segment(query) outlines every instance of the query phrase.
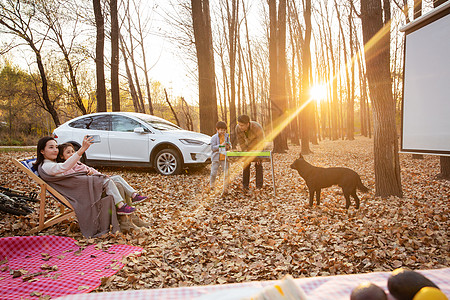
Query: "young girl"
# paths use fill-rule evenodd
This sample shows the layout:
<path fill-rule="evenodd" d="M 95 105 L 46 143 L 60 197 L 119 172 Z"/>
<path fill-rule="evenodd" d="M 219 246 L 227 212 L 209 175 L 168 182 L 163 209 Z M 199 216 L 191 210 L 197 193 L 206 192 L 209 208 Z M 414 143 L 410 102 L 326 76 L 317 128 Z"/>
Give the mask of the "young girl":
<path fill-rule="evenodd" d="M 37 168 L 42 170 L 44 174 L 39 171 L 41 177 L 47 175 L 59 177 L 60 176 L 69 175 L 65 173 L 72 169 L 77 163 L 83 154 L 92 144 L 93 137 L 85 136 L 83 140 L 82 145 L 71 157 L 64 162 L 57 162 L 59 151 L 55 138 L 47 137 L 42 138 L 38 141 L 37 152 L 37 159 L 34 165 Z M 116 212 L 119 215 L 127 215 L 132 214 L 135 210 L 135 208 L 130 206 L 125 203 L 116 186 L 111 179 L 103 175 L 101 179 L 106 194 L 112 196 L 117 207 Z M 80 186 L 75 188 L 81 188 Z"/>
<path fill-rule="evenodd" d="M 148 197 L 139 195 L 120 175 L 115 175 L 111 176 L 108 176 L 114 183 L 117 187 L 123 199 L 131 199 L 131 204 L 133 205 L 144 201 Z M 69 143 L 65 143 L 58 146 L 59 152 L 57 162 L 64 162 L 68 160 L 76 153 L 73 144 Z M 76 172 L 87 172 L 87 175 L 95 175 L 93 174 L 104 175 L 95 169 L 84 164 L 79 161 L 77 161 L 75 165 L 69 170 L 63 173 L 64 175 Z"/>

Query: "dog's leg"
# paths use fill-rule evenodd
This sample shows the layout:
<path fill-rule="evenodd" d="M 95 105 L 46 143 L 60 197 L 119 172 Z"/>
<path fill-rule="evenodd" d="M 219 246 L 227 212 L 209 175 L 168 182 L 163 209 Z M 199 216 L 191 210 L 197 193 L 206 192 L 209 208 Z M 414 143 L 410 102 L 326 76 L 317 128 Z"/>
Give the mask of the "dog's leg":
<path fill-rule="evenodd" d="M 348 189 L 344 189 L 343 187 L 343 192 L 346 202 L 346 209 L 348 209 L 350 205 L 350 191 L 349 193 Z"/>
<path fill-rule="evenodd" d="M 320 201 L 321 189 L 319 188 L 315 190 L 316 194 L 316 201 L 318 207 L 320 203 Z"/>
<path fill-rule="evenodd" d="M 357 195 L 356 190 L 352 193 L 352 195 L 356 203 L 356 209 L 359 209 L 360 205 L 360 200 Z"/>
<path fill-rule="evenodd" d="M 310 200 L 309 201 L 309 206 L 312 207 L 313 205 L 315 191 L 312 188 L 308 187 L 309 191 Z"/>

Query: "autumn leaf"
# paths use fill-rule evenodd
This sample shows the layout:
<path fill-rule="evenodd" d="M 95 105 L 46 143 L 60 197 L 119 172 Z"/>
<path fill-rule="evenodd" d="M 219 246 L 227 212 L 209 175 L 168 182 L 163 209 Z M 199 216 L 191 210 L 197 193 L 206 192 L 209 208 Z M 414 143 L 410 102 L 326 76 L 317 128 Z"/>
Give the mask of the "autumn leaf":
<path fill-rule="evenodd" d="M 392 262 L 393 267 L 394 269 L 399 268 L 402 266 L 402 262 L 398 260 L 396 260 Z"/>
<path fill-rule="evenodd" d="M 12 276 L 12 278 L 16 278 L 22 276 L 22 273 L 18 270 L 11 270 L 10 273 Z"/>
<path fill-rule="evenodd" d="M 323 167 L 340 166 L 352 168 L 360 175 L 363 183 L 371 189 L 369 193 L 356 192 L 361 200 L 361 208 L 356 210 L 353 203 L 347 211 L 341 187 L 335 186 L 322 189 L 320 206 L 309 207 L 308 191 L 303 179 L 289 167 L 300 151 L 300 146 L 291 146 L 287 154 L 274 154 L 277 197 L 273 196 L 270 164 L 264 162 L 264 187 L 257 196 L 255 192 L 254 166 L 251 167 L 250 192 L 242 192 L 242 166 L 238 163 L 231 164 L 236 178 L 230 184 L 229 193 L 222 196 L 221 174 L 217 181 L 217 189 L 207 194 L 205 189 L 209 184 L 210 167 L 175 176 L 162 176 L 149 169 L 102 167 L 100 171 L 108 175 L 120 175 L 143 195 L 149 196 L 149 200 L 137 206 L 136 215 L 152 225 L 150 229 L 142 228 L 131 233 L 109 234 L 103 238 L 85 239 L 81 234 L 76 221 L 49 227 L 42 234 L 69 236 L 77 240 L 77 248 L 63 251 L 80 254 L 86 245 L 95 245 L 95 250 L 112 257 L 98 270 L 119 271 L 107 279 L 93 292 L 103 292 L 127 289 L 147 289 L 281 279 L 285 274 L 291 274 L 294 278 L 303 277 L 379 272 L 389 272 L 398 267 L 414 269 L 435 269 L 448 267 L 448 224 L 450 217 L 448 202 L 450 182 L 434 178 L 440 171 L 439 156 L 426 156 L 420 160 L 412 159 L 411 155 L 400 153 L 403 198 L 393 197 L 384 198 L 374 196 L 376 190 L 373 157 L 373 139 L 357 136 L 355 141 L 323 140 L 317 145 L 311 145 L 313 153 L 304 157 L 312 164 Z M 11 157 L 26 157 L 34 153 L 0 153 L 0 177 L 12 188 L 39 192 L 39 188 L 11 163 Z M 37 214 L 19 217 L 0 212 L 0 236 L 25 236 L 36 225 Z M 132 245 L 144 248 L 140 256 L 120 257 L 111 245 Z M 49 198 L 46 213 L 55 216 L 59 209 L 54 200 Z M 17 229 L 10 225 L 21 223 Z M 78 276 L 86 276 L 82 271 Z"/>

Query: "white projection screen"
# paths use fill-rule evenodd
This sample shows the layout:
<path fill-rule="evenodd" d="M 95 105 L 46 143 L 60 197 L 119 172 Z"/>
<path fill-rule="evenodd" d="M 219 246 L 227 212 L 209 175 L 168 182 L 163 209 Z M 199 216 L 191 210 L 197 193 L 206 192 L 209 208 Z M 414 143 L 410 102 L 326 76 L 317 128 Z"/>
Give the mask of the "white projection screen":
<path fill-rule="evenodd" d="M 402 120 L 402 128 L 401 151 L 411 153 L 432 154 L 450 156 L 450 0 L 427 14 L 421 17 L 402 28 L 406 35 L 404 68 Z"/>

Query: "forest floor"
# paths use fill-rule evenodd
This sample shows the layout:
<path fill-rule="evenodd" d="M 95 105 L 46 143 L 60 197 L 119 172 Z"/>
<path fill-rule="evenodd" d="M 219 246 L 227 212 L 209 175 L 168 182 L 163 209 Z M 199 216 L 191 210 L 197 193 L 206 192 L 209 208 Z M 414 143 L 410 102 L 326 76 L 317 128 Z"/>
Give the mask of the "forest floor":
<path fill-rule="evenodd" d="M 229 194 L 222 196 L 220 186 L 215 191 L 207 192 L 210 167 L 175 176 L 162 176 L 149 169 L 117 168 L 98 168 L 105 174 L 119 174 L 143 194 L 149 196 L 149 200 L 138 206 L 138 214 L 152 226 L 126 234 L 121 233 L 111 234 L 103 238 L 84 239 L 75 221 L 54 226 L 40 233 L 44 235 L 70 236 L 82 244 L 119 243 L 141 246 L 144 250 L 140 256 L 130 258 L 124 268 L 110 278 L 104 280 L 96 292 L 117 290 L 159 288 L 281 279 L 285 274 L 291 274 L 294 278 L 387 271 L 400 267 L 415 269 L 435 269 L 450 266 L 449 228 L 450 208 L 449 204 L 450 181 L 435 178 L 440 170 L 439 157 L 426 155 L 423 159 L 413 159 L 411 154 L 400 154 L 403 198 L 391 197 L 384 199 L 374 196 L 375 187 L 373 139 L 358 137 L 353 141 L 323 141 L 311 147 L 313 153 L 304 158 L 316 166 L 346 166 L 356 171 L 370 191 L 366 193 L 357 192 L 361 199 L 361 208 L 357 211 L 352 204 L 349 210 L 345 210 L 345 200 L 340 188 L 336 186 L 322 190 L 322 204 L 309 209 L 305 181 L 289 167 L 299 154 L 299 146 L 291 146 L 287 154 L 274 154 L 277 197 L 273 196 L 269 162 L 264 164 L 264 187 L 258 195 L 251 189 L 249 193 L 242 192 L 239 164 L 233 164 L 239 175 L 234 180 Z M 34 152 L 0 152 L 0 185 L 20 190 L 39 191 L 26 175 L 12 164 L 11 158 L 33 156 Z M 29 230 L 37 224 L 36 213 L 21 218 L 0 212 L 0 237 L 29 235 Z M 254 187 L 254 170 L 252 166 L 251 187 Z"/>

